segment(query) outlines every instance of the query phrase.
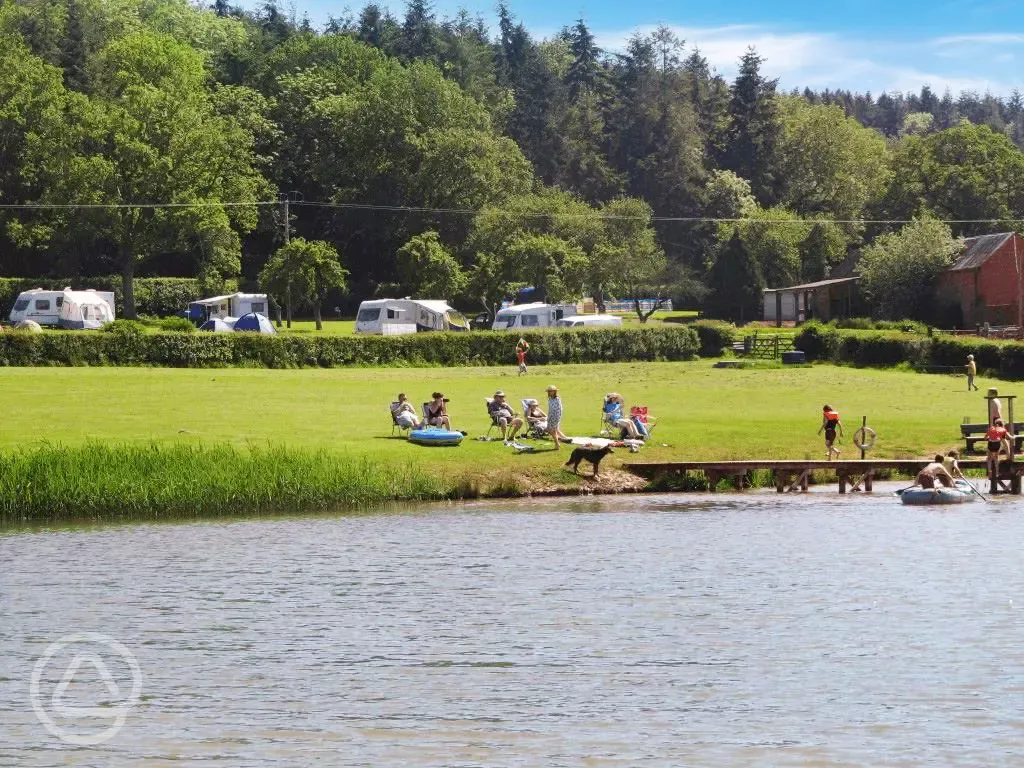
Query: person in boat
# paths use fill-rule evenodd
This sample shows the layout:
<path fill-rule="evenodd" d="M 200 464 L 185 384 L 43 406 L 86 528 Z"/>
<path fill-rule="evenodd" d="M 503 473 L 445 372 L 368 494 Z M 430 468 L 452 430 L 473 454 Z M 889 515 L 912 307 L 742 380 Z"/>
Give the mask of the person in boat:
<path fill-rule="evenodd" d="M 505 399 L 505 394 L 501 389 L 494 393 L 493 397 L 488 403 L 488 412 L 494 424 L 499 427 L 502 439 L 507 444 L 514 440 L 523 423 L 522 419 L 516 416 L 514 411 Z"/>
<path fill-rule="evenodd" d="M 943 464 L 944 458 L 941 454 L 937 454 L 932 462 L 925 466 L 918 474 L 916 480 L 917 484 L 926 489 L 931 489 L 935 488 L 936 481 L 945 487 L 953 487 L 953 477 Z"/>
<path fill-rule="evenodd" d="M 843 431 L 841 426 L 839 413 L 832 409 L 831 405 L 825 404 L 823 407 L 823 419 L 822 424 L 818 431 L 819 436 L 824 430 L 825 436 L 825 441 L 827 452 L 827 460 L 831 460 L 834 453 L 837 459 L 841 451 L 834 446 L 837 434 L 843 437 Z"/>
<path fill-rule="evenodd" d="M 955 450 L 950 450 L 942 460 L 943 465 L 949 474 L 956 479 L 966 480 L 958 464 L 958 452 Z"/>
<path fill-rule="evenodd" d="M 987 467 L 990 475 L 997 470 L 1000 452 L 1005 451 L 1009 459 L 1013 461 L 1013 441 L 1014 437 L 1006 428 L 1001 419 L 996 419 L 986 432 L 987 450 Z"/>
<path fill-rule="evenodd" d="M 451 429 L 450 419 L 447 413 L 447 403 L 450 401 L 440 392 L 433 392 L 431 402 L 426 405 L 426 422 L 431 426 Z"/>
<path fill-rule="evenodd" d="M 419 429 L 424 423 L 418 418 L 414 408 L 404 393 L 399 393 L 396 401 L 391 404 L 391 410 L 394 417 L 395 423 L 405 429 Z"/>

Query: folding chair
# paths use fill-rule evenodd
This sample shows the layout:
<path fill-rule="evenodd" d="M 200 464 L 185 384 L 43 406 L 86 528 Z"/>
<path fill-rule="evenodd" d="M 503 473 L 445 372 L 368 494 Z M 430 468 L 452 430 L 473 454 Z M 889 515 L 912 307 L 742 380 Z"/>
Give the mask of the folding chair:
<path fill-rule="evenodd" d="M 649 416 L 647 406 L 634 406 L 630 408 L 630 418 L 636 427 L 642 438 L 650 437 L 657 425 L 655 420 L 652 420 Z"/>
<path fill-rule="evenodd" d="M 397 400 L 390 404 L 390 412 L 393 426 L 392 429 L 392 437 L 394 434 L 397 428 L 400 436 L 411 430 L 410 426 L 400 424 L 397 419 L 397 409 L 400 404 Z"/>
<path fill-rule="evenodd" d="M 544 423 L 544 429 L 531 423 L 527 415 L 531 407 L 536 402 L 530 398 L 521 400 L 523 408 L 523 430 L 521 434 L 525 437 L 541 439 L 547 436 L 546 427 L 546 420 Z"/>
<path fill-rule="evenodd" d="M 489 396 L 485 401 L 487 408 L 487 412 L 490 423 L 484 437 L 489 439 L 492 430 L 493 430 L 499 427 L 493 415 L 490 410 L 490 407 L 494 400 Z"/>
<path fill-rule="evenodd" d="M 615 423 L 624 417 L 621 407 L 618 403 L 605 403 L 602 409 L 599 435 L 602 436 L 613 434 L 617 428 Z"/>

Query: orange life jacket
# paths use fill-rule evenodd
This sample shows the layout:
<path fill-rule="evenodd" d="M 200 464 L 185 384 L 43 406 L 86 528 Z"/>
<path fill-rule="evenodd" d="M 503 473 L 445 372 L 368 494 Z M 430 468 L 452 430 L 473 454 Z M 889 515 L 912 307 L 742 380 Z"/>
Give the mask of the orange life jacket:
<path fill-rule="evenodd" d="M 824 414 L 825 420 L 829 422 L 834 424 L 839 422 L 840 416 L 838 412 L 834 411 L 826 411 Z"/>

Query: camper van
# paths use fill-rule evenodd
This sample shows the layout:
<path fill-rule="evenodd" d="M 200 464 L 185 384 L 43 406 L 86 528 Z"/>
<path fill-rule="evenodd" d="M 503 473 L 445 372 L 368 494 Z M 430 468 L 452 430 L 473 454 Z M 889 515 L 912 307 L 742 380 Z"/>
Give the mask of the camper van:
<path fill-rule="evenodd" d="M 110 315 L 113 320 L 115 301 L 113 292 L 89 290 L 81 291 L 71 291 L 70 287 L 63 290 L 45 290 L 41 288 L 37 288 L 27 291 L 21 292 L 17 298 L 9 316 L 10 322 L 14 324 L 24 320 L 31 320 L 42 326 L 58 326 L 65 293 L 70 292 L 76 294 L 88 294 L 94 299 L 103 300 L 109 307 Z"/>
<path fill-rule="evenodd" d="M 606 314 L 596 314 L 594 315 L 575 315 L 563 318 L 557 321 L 556 326 L 560 328 L 577 327 L 622 327 L 622 318 L 617 316 Z"/>
<path fill-rule="evenodd" d="M 359 307 L 356 322 L 355 332 L 365 334 L 399 335 L 427 331 L 469 331 L 469 324 L 465 317 L 441 300 L 387 299 L 363 301 Z"/>
<path fill-rule="evenodd" d="M 229 295 L 218 296 L 191 302 L 186 316 L 194 322 L 201 323 L 211 319 L 238 318 L 251 313 L 268 315 L 268 298 L 266 294 L 250 294 L 237 292 Z"/>
<path fill-rule="evenodd" d="M 513 305 L 503 308 L 498 312 L 492 325 L 492 329 L 497 330 L 548 327 L 554 327 L 558 320 L 566 316 L 575 315 L 577 311 L 576 304 L 559 304 L 529 303 L 527 304 Z"/>

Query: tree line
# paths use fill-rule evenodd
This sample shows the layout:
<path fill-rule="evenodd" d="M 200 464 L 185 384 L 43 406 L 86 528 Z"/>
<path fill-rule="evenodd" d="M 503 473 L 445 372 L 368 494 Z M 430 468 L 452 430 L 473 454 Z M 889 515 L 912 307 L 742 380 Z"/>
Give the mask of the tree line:
<path fill-rule="evenodd" d="M 486 312 L 527 284 L 552 301 L 592 294 L 600 305 L 607 298 L 669 297 L 731 320 L 758 318 L 761 288 L 824 279 L 835 265 L 882 242 L 890 254 L 906 221 L 961 220 L 941 233 L 950 238 L 1016 227 L 1024 212 L 1021 96 L 920 95 L 780 92 L 754 49 L 747 50 L 731 83 L 667 27 L 631 37 L 623 53 L 601 51 L 583 19 L 545 40 L 536 40 L 502 3 L 495 31 L 465 12 L 439 20 L 426 0 L 410 0 L 401 19 L 373 4 L 317 29 L 271 2 L 248 12 L 220 0 L 205 9 L 181 0 L 4 0 L 0 8 L 0 222 L 0 272 L 14 276 L 121 274 L 127 315 L 132 316 L 131 282 L 138 275 L 200 276 L 211 288 L 238 274 L 319 311 L 330 292 L 344 284 L 352 302 L 375 295 L 448 297 L 465 309 Z M 902 304 L 874 295 L 879 312 L 901 312 Z M 298 243 L 281 251 L 289 234 Z"/>

